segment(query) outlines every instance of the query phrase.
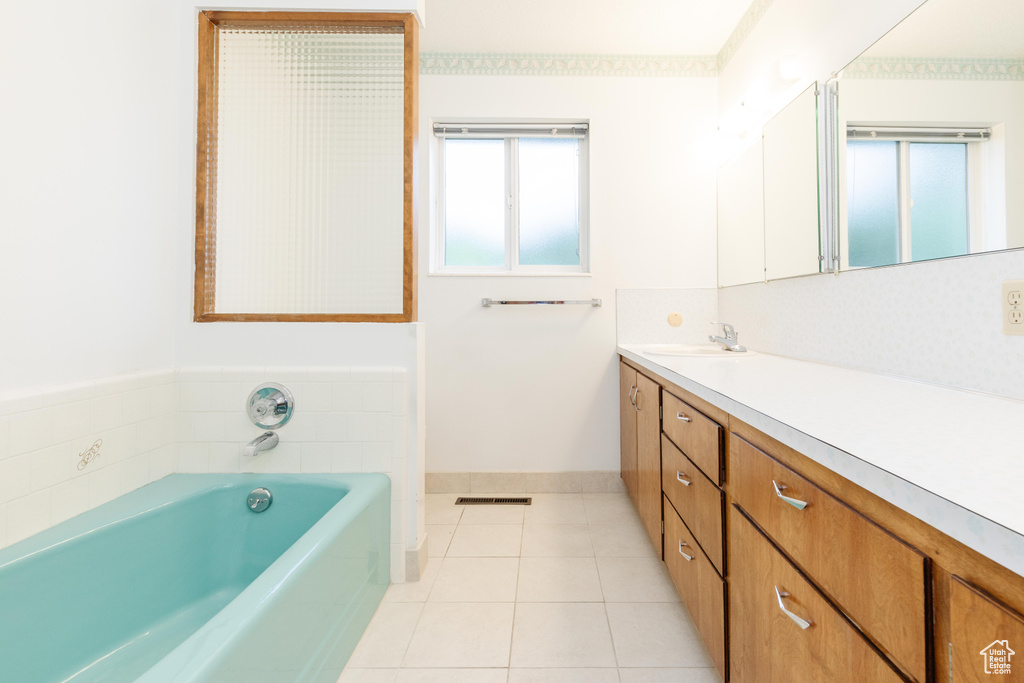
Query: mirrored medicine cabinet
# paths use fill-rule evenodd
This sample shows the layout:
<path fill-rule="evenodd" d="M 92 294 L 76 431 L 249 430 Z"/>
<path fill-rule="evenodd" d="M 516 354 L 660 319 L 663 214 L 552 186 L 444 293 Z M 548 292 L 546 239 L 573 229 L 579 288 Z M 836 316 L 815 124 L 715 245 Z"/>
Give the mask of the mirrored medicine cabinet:
<path fill-rule="evenodd" d="M 1024 4 L 1011 0 L 929 0 L 841 71 L 834 84 L 837 94 L 837 160 L 839 203 L 839 260 L 841 269 L 881 266 L 1024 247 L 1024 193 L 1011 191 L 1024 183 L 1024 21 Z"/>
<path fill-rule="evenodd" d="M 803 91 L 765 125 L 756 141 L 719 169 L 718 180 L 718 253 L 719 283 L 722 287 L 811 274 L 820 272 L 819 205 L 818 87 L 816 82 Z"/>
<path fill-rule="evenodd" d="M 1024 3 L 1014 0 L 929 0 L 850 63 L 813 98 L 814 87 L 807 90 L 763 127 L 761 139 L 719 170 L 719 287 L 829 271 L 875 267 L 1024 247 L 1024 194 L 1013 189 L 1024 186 L 1024 39 Z M 800 144 L 814 139 L 823 153 L 813 155 L 816 166 L 800 161 Z M 823 117 L 810 113 L 815 105 L 823 110 Z"/>

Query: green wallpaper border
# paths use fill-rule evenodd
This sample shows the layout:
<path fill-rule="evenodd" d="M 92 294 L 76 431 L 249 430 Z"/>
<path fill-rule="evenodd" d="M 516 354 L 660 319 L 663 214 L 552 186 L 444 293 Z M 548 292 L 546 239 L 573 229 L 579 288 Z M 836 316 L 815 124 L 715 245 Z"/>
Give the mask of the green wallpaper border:
<path fill-rule="evenodd" d="M 580 76 L 679 77 L 714 77 L 718 75 L 717 58 L 712 56 L 664 55 L 561 54 L 420 52 L 420 73 L 424 75 L 471 75 Z"/>
<path fill-rule="evenodd" d="M 1024 59 L 937 58 L 906 58 L 864 57 L 854 60 L 842 73 L 843 78 L 864 79 L 966 80 L 991 81 L 1015 81 L 1024 80 Z"/>
<path fill-rule="evenodd" d="M 732 33 L 726 41 L 717 56 L 717 67 L 720 72 L 724 69 L 741 46 L 753 31 L 760 20 L 771 5 L 774 0 L 754 0 L 748 8 Z"/>

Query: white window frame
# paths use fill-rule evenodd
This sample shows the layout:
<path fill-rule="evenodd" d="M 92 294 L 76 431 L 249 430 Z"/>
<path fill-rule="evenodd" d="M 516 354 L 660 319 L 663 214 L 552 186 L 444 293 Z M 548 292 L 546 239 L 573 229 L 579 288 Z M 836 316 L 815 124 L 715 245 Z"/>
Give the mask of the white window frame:
<path fill-rule="evenodd" d="M 965 254 L 975 253 L 983 241 L 982 234 L 984 223 L 982 194 L 984 185 L 981 156 L 983 143 L 990 136 L 990 129 L 981 127 L 963 129 L 971 135 L 964 139 L 952 139 L 949 135 L 929 137 L 931 130 L 947 130 L 923 128 L 915 129 L 909 127 L 904 129 L 887 129 L 893 131 L 867 138 L 850 136 L 848 128 L 844 145 L 852 139 L 874 139 L 898 143 L 897 156 L 899 262 L 890 265 L 898 265 L 913 262 L 910 190 L 909 183 L 909 145 L 913 142 L 943 142 L 966 145 L 967 250 Z M 849 261 L 849 229 L 845 212 L 842 227 L 841 244 L 845 247 L 841 253 L 841 270 L 857 270 L 879 266 L 850 266 Z M 856 128 L 869 129 L 869 125 L 860 125 Z M 844 165 L 846 155 L 844 149 L 843 158 Z M 878 130 L 887 130 L 879 126 Z"/>
<path fill-rule="evenodd" d="M 436 194 L 435 219 L 432 232 L 432 248 L 429 275 L 580 276 L 590 276 L 589 189 L 589 123 L 580 121 L 553 121 L 521 123 L 485 123 L 465 124 L 461 121 L 455 123 L 433 123 L 433 129 L 468 130 L 465 134 L 436 135 Z M 519 183 L 519 137 L 560 137 L 551 133 L 551 129 L 570 130 L 575 128 L 587 131 L 582 135 L 575 135 L 579 141 L 578 205 L 579 209 L 579 251 L 580 263 L 576 265 L 524 265 L 519 263 Z M 445 139 L 503 139 L 505 164 L 505 264 L 496 266 L 454 266 L 445 264 Z"/>

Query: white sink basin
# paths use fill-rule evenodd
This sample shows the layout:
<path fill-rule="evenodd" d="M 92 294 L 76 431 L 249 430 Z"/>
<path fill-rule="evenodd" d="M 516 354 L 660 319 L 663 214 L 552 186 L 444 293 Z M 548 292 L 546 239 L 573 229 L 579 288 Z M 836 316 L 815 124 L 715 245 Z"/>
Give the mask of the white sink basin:
<path fill-rule="evenodd" d="M 754 351 L 737 352 L 727 351 L 716 344 L 698 345 L 663 344 L 641 346 L 642 354 L 654 356 L 674 356 L 716 358 L 742 358 L 757 355 Z"/>

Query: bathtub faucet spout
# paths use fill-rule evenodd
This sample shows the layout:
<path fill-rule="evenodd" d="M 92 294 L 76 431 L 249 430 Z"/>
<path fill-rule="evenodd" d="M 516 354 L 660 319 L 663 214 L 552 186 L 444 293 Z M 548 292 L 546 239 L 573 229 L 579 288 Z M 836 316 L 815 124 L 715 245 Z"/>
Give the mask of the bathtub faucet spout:
<path fill-rule="evenodd" d="M 273 448 L 279 444 L 279 438 L 276 433 L 268 431 L 257 437 L 244 447 L 243 455 L 251 457 L 255 456 L 261 451 L 268 450 Z"/>

